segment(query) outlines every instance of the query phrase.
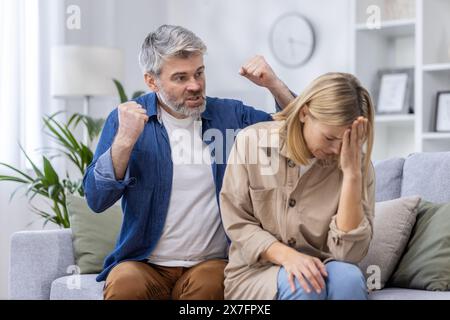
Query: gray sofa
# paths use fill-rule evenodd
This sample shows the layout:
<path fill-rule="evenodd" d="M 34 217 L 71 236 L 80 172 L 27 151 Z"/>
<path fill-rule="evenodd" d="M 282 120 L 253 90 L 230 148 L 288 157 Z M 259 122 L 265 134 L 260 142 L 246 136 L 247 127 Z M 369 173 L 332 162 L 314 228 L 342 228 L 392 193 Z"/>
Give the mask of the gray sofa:
<path fill-rule="evenodd" d="M 13 234 L 11 241 L 11 255 L 9 281 L 9 294 L 11 299 L 102 299 L 102 293 L 103 283 L 97 283 L 94 275 L 78 275 L 75 265 L 72 245 L 71 230 L 38 231 L 24 231 Z M 410 155 L 407 159 L 391 159 L 375 163 L 376 176 L 377 180 L 376 201 L 385 201 L 411 195 L 421 195 L 424 199 L 435 202 L 450 202 L 450 152 L 444 153 L 419 153 Z M 376 300 L 419 299 L 450 299 L 450 292 L 439 292 L 394 288 L 386 288 L 379 291 L 375 291 L 370 294 L 370 299 Z"/>

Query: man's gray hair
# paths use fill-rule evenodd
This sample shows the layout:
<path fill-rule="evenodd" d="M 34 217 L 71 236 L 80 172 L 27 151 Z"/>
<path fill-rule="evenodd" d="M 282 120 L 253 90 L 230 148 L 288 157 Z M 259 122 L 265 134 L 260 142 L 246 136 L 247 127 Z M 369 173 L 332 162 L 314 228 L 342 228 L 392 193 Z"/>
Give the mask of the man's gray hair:
<path fill-rule="evenodd" d="M 197 53 L 205 54 L 207 49 L 207 48 L 203 41 L 192 32 L 180 26 L 166 25 L 162 25 L 155 31 L 148 34 L 143 43 L 139 55 L 139 63 L 143 73 L 151 73 L 159 77 L 164 60 L 171 57 L 179 57 L 186 58 Z"/>

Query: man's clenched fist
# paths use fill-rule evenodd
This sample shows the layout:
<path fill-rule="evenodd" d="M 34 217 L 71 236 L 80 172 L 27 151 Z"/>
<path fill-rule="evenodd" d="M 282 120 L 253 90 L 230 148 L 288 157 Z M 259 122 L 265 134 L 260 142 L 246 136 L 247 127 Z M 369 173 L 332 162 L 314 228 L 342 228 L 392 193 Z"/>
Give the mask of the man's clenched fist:
<path fill-rule="evenodd" d="M 239 74 L 247 78 L 251 81 L 257 85 L 271 89 L 277 86 L 280 81 L 272 69 L 263 56 L 257 55 L 252 58 L 244 65 L 239 69 Z"/>
<path fill-rule="evenodd" d="M 118 110 L 119 126 L 117 135 L 117 139 L 120 139 L 121 142 L 130 146 L 134 146 L 137 140 L 144 129 L 144 127 L 148 120 L 148 117 L 144 108 L 140 105 L 134 101 L 130 101 L 119 105 Z"/>

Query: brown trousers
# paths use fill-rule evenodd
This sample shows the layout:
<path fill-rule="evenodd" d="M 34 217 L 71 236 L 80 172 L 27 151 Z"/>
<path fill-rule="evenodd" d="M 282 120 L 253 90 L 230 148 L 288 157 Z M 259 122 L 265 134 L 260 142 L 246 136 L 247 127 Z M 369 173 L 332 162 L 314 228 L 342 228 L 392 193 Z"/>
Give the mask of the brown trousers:
<path fill-rule="evenodd" d="M 120 263 L 111 270 L 106 280 L 103 292 L 105 300 L 217 300 L 224 300 L 224 271 L 227 261 L 222 259 L 208 260 L 189 268 L 181 267 L 167 267 L 136 261 L 127 261 Z"/>

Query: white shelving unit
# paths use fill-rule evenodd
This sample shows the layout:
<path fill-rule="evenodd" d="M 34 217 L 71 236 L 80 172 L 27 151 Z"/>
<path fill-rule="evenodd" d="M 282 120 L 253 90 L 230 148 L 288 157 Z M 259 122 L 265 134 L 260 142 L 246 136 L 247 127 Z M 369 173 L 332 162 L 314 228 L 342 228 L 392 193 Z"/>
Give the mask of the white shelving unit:
<path fill-rule="evenodd" d="M 424 65 L 423 67 L 423 71 L 425 72 L 429 72 L 450 71 L 450 63 L 442 63 L 440 64 L 432 64 Z"/>
<path fill-rule="evenodd" d="M 450 133 L 445 133 L 429 132 L 425 132 L 423 135 L 423 139 L 426 140 L 445 140 L 450 139 Z"/>
<path fill-rule="evenodd" d="M 404 114 L 398 114 L 400 115 L 394 114 L 396 115 L 378 115 L 375 117 L 375 121 L 379 124 L 398 125 L 407 125 L 409 126 L 414 124 L 415 118 L 414 114 L 408 114 L 402 115 Z"/>
<path fill-rule="evenodd" d="M 375 119 L 375 142 L 373 156 L 373 160 L 380 160 L 395 157 L 405 157 L 412 152 L 423 152 L 450 151 L 450 133 L 442 133 L 434 132 L 435 128 L 436 96 L 439 91 L 450 90 L 450 0 L 352 0 L 353 30 L 352 52 L 353 56 L 353 62 L 352 71 L 370 91 L 376 105 L 378 97 L 376 92 L 377 84 L 377 74 L 380 69 L 403 68 L 414 68 L 414 114 L 398 115 L 377 115 Z M 371 29 L 367 23 L 369 16 L 367 8 L 374 5 L 379 7 L 381 15 L 380 29 Z"/>

